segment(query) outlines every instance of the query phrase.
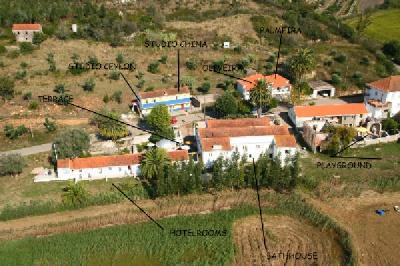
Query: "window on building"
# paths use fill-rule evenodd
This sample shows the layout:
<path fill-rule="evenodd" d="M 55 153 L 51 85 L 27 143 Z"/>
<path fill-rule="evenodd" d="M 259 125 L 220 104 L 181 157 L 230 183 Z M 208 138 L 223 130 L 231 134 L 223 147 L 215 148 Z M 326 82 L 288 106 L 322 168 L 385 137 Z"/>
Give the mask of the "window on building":
<path fill-rule="evenodd" d="M 269 158 L 271 158 L 272 160 L 273 154 L 269 154 Z"/>
<path fill-rule="evenodd" d="M 156 100 L 156 99 L 154 99 L 153 101 L 155 104 Z"/>
<path fill-rule="evenodd" d="M 79 172 L 82 172 L 82 169 L 80 169 Z"/>
<path fill-rule="evenodd" d="M 256 145 L 256 149 L 257 147 L 258 149 L 262 147 L 260 145 Z"/>
<path fill-rule="evenodd" d="M 120 170 L 118 171 L 122 171 L 122 168 L 121 167 L 117 168 Z"/>
<path fill-rule="evenodd" d="M 285 154 L 289 154 L 289 150 L 285 150 Z"/>
<path fill-rule="evenodd" d="M 112 167 L 108 167 L 109 170 L 112 170 Z"/>
<path fill-rule="evenodd" d="M 178 100 L 178 96 L 176 96 L 176 100 Z"/>
<path fill-rule="evenodd" d="M 252 158 L 252 155 L 251 154 L 247 155 L 250 157 L 248 158 Z"/>

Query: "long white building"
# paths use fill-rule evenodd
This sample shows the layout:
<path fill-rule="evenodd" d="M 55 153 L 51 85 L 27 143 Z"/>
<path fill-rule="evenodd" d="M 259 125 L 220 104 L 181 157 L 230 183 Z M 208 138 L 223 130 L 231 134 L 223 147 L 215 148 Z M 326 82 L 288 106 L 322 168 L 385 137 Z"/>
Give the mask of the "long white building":
<path fill-rule="evenodd" d="M 393 76 L 383 79 L 372 82 L 367 84 L 364 100 L 367 108 L 369 112 L 374 118 L 381 119 L 387 118 L 387 116 L 393 116 L 400 112 L 400 75 L 396 75 L 398 76 Z"/>
<path fill-rule="evenodd" d="M 100 156 L 84 158 L 67 159 L 57 160 L 57 177 L 53 180 L 73 180 L 77 181 L 103 179 L 113 178 L 134 177 L 140 175 L 140 163 L 142 158 L 142 154 L 137 153 L 135 154 L 130 154 L 106 156 Z M 171 161 L 187 161 L 189 158 L 187 150 L 177 150 L 173 151 L 169 151 L 168 155 Z"/>
<path fill-rule="evenodd" d="M 282 126 L 272 125 L 268 118 L 247 118 L 243 119 L 208 120 L 206 124 L 206 128 L 198 128 L 196 132 L 196 139 L 198 151 L 206 167 L 211 167 L 214 161 L 221 156 L 226 159 L 231 159 L 233 152 L 238 152 L 241 156 L 246 155 L 249 162 L 254 158 L 256 160 L 264 153 L 268 153 L 271 158 L 279 156 L 282 162 L 296 153 L 296 142 L 294 137 L 289 132 L 287 126 Z"/>

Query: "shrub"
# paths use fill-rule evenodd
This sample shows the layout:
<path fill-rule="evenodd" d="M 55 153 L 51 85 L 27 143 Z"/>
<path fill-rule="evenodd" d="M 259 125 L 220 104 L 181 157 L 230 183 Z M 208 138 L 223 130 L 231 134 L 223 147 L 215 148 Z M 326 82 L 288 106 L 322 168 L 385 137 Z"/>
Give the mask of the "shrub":
<path fill-rule="evenodd" d="M 7 49 L 4 47 L 6 46 L 0 45 L 0 54 L 3 54 L 7 52 Z"/>
<path fill-rule="evenodd" d="M 44 124 L 43 124 L 47 130 L 48 132 L 52 132 L 56 130 L 57 129 L 57 125 L 56 125 L 55 121 L 51 120 L 50 119 L 46 117 L 45 120 Z"/>
<path fill-rule="evenodd" d="M 116 58 L 116 62 L 122 64 L 124 62 L 124 58 L 122 54 L 120 53 L 119 52 Z"/>
<path fill-rule="evenodd" d="M 148 71 L 149 72 L 154 74 L 159 72 L 159 62 L 153 62 L 149 64 L 147 69 Z"/>
<path fill-rule="evenodd" d="M 5 65 L 3 61 L 0 61 L 0 66 L 1 68 L 5 67 Z"/>
<path fill-rule="evenodd" d="M 20 80 L 24 79 L 26 77 L 27 73 L 27 71 L 25 70 L 18 70 L 15 75 L 15 79 Z"/>
<path fill-rule="evenodd" d="M 167 55 L 163 55 L 159 60 L 160 63 L 165 64 L 166 64 L 168 57 Z"/>
<path fill-rule="evenodd" d="M 20 65 L 21 68 L 27 68 L 28 66 L 29 65 L 25 62 L 21 62 Z"/>
<path fill-rule="evenodd" d="M 237 53 L 241 53 L 242 52 L 242 48 L 239 44 L 238 46 L 234 47 L 233 51 Z"/>
<path fill-rule="evenodd" d="M 119 76 L 120 76 L 118 71 L 112 71 L 109 75 L 109 79 L 114 80 L 119 80 Z"/>
<path fill-rule="evenodd" d="M 204 82 L 197 90 L 200 92 L 204 94 L 208 93 L 211 87 L 211 86 L 210 82 Z"/>
<path fill-rule="evenodd" d="M 182 86 L 187 86 L 192 89 L 193 87 L 194 89 L 196 81 L 194 77 L 190 76 L 184 76 L 182 77 L 180 82 Z"/>
<path fill-rule="evenodd" d="M 11 125 L 10 124 L 6 124 L 4 127 L 4 131 L 7 138 L 8 137 L 10 139 L 15 139 L 24 134 L 28 132 L 28 129 L 23 125 L 21 125 L 15 128 Z"/>
<path fill-rule="evenodd" d="M 65 85 L 63 84 L 57 84 L 54 89 L 53 91 L 60 94 L 64 94 L 67 90 L 65 89 Z"/>
<path fill-rule="evenodd" d="M 115 101 L 120 104 L 122 103 L 122 91 L 117 91 L 113 93 L 111 97 L 111 100 Z"/>
<path fill-rule="evenodd" d="M 347 56 L 345 54 L 341 53 L 337 55 L 334 57 L 334 60 L 340 63 L 342 63 L 346 62 L 347 58 Z"/>
<path fill-rule="evenodd" d="M 363 65 L 368 66 L 369 65 L 369 61 L 368 57 L 364 57 L 366 56 L 362 57 L 361 61 L 360 59 L 360 64 Z"/>
<path fill-rule="evenodd" d="M 93 91 L 94 87 L 95 87 L 95 83 L 93 79 L 91 78 L 87 80 L 86 80 L 84 84 L 82 86 L 83 90 L 86 91 Z"/>
<path fill-rule="evenodd" d="M 400 126 L 398 122 L 392 118 L 389 118 L 382 121 L 382 126 L 383 130 L 387 131 L 388 133 L 392 135 L 392 134 L 396 134 Z"/>
<path fill-rule="evenodd" d="M 23 97 L 23 100 L 31 100 L 32 98 L 32 92 L 30 91 L 28 92 L 27 92 L 23 95 L 22 99 Z"/>
<path fill-rule="evenodd" d="M 39 103 L 35 100 L 34 100 L 30 102 L 28 108 L 28 109 L 33 110 L 34 110 L 38 109 L 39 105 Z"/>
<path fill-rule="evenodd" d="M 89 56 L 88 59 L 88 63 L 92 65 L 95 65 L 99 63 L 98 58 L 95 56 Z"/>
<path fill-rule="evenodd" d="M 186 63 L 186 67 L 190 70 L 196 70 L 198 66 L 198 63 L 196 59 L 195 58 L 191 58 L 187 60 Z"/>
<path fill-rule="evenodd" d="M 34 33 L 33 40 L 32 39 L 33 44 L 38 45 L 39 45 L 44 41 L 47 39 L 47 35 L 43 33 L 37 32 L 38 33 Z"/>
<path fill-rule="evenodd" d="M 148 91 L 153 91 L 154 90 L 154 86 L 150 86 L 145 89 L 146 93 Z"/>
<path fill-rule="evenodd" d="M 20 54 L 20 52 L 16 50 L 12 50 L 14 51 L 10 51 L 7 56 L 8 57 L 13 59 L 17 58 Z"/>
<path fill-rule="evenodd" d="M 143 79 L 139 79 L 139 81 L 137 85 L 138 88 L 143 88 L 145 83 L 145 80 Z"/>
<path fill-rule="evenodd" d="M 21 44 L 20 42 L 19 49 L 20 47 L 20 52 L 23 54 L 28 54 L 33 52 L 34 48 L 34 47 L 31 43 L 27 42 L 22 42 Z"/>
<path fill-rule="evenodd" d="M 341 77 L 337 74 L 332 74 L 331 81 L 332 84 L 335 85 L 339 85 L 342 81 Z"/>
<path fill-rule="evenodd" d="M 107 95 L 109 94 L 105 94 L 103 98 L 103 102 L 106 103 L 108 103 L 110 101 L 110 97 Z"/>
<path fill-rule="evenodd" d="M 56 71 L 56 66 L 54 58 L 54 54 L 52 53 L 48 53 L 47 56 L 46 60 L 47 60 L 49 67 L 49 71 L 54 72 Z"/>
<path fill-rule="evenodd" d="M 143 78 L 144 74 L 143 72 L 139 71 L 137 75 L 136 74 L 136 78 L 140 80 L 141 79 Z"/>
<path fill-rule="evenodd" d="M 14 80 L 11 79 L 7 77 L 0 77 L 0 95 L 3 99 L 7 99 L 8 100 L 13 98 L 14 96 L 15 91 L 14 88 Z"/>
<path fill-rule="evenodd" d="M 10 154 L 6 155 L 0 156 L 0 176 L 21 174 L 20 173 L 24 170 L 23 169 L 26 165 L 24 158 L 19 154 Z"/>

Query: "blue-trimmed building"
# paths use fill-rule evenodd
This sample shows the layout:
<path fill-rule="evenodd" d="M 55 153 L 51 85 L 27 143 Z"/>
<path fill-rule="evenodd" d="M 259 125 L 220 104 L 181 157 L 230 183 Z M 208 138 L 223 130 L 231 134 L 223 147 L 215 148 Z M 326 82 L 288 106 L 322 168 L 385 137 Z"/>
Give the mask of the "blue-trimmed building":
<path fill-rule="evenodd" d="M 139 98 L 137 102 L 134 102 L 133 108 L 137 108 L 140 113 L 145 116 L 150 113 L 151 109 L 156 106 L 162 104 L 167 105 L 169 112 L 184 111 L 189 111 L 191 103 L 190 91 L 188 87 L 181 87 L 179 93 L 177 88 L 161 89 L 145 92 L 140 92 L 138 95 Z"/>

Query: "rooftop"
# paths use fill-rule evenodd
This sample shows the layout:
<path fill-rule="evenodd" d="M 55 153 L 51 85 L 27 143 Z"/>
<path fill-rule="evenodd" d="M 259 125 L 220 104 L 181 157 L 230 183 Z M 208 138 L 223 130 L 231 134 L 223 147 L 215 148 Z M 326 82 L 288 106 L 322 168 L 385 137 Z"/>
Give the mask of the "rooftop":
<path fill-rule="evenodd" d="M 400 75 L 396 75 L 398 76 L 392 76 L 379 80 L 369 83 L 368 84 L 368 85 L 380 90 L 388 92 L 400 91 Z"/>
<path fill-rule="evenodd" d="M 198 129 L 199 135 L 202 138 L 225 137 L 231 137 L 254 136 L 278 135 L 284 135 L 289 134 L 288 127 L 281 125 L 280 126 L 274 125 L 269 126 L 250 126 L 243 128 L 228 127 L 214 128 L 202 128 Z"/>
<path fill-rule="evenodd" d="M 275 142 L 278 147 L 296 147 L 297 144 L 296 141 L 295 137 L 292 135 L 275 135 L 274 138 L 275 138 Z"/>
<path fill-rule="evenodd" d="M 265 79 L 267 83 L 271 83 L 273 88 L 283 87 L 289 85 L 291 85 L 290 84 L 289 80 L 285 78 L 278 74 L 267 75 L 263 75 L 259 73 L 254 74 L 243 78 L 247 81 L 242 80 L 238 80 L 237 82 L 243 85 L 247 91 L 248 91 L 252 90 L 255 86 L 258 80 Z"/>
<path fill-rule="evenodd" d="M 189 88 L 185 86 L 186 87 L 181 87 L 179 93 L 177 88 L 172 88 L 158 89 L 153 91 L 143 92 L 139 92 L 139 97 L 142 99 L 155 98 L 157 97 L 168 96 L 166 95 L 170 96 L 190 93 L 190 92 Z"/>
<path fill-rule="evenodd" d="M 100 156 L 84 158 L 66 159 L 57 160 L 57 168 L 67 168 L 76 169 L 93 168 L 97 168 L 113 166 L 123 166 L 139 164 L 141 161 L 143 154 L 137 153 L 135 154 L 114 155 L 110 156 Z M 173 161 L 180 161 L 189 159 L 188 150 L 177 150 L 168 152 L 169 158 Z"/>
<path fill-rule="evenodd" d="M 207 120 L 207 124 L 208 128 L 234 127 L 235 128 L 254 126 L 266 126 L 270 125 L 270 119 L 265 117 L 263 118 L 253 118 L 233 119 L 217 119 Z"/>
<path fill-rule="evenodd" d="M 308 82 L 309 86 L 313 89 L 318 89 L 322 87 L 328 87 L 332 88 L 334 87 L 330 84 L 324 81 L 320 80 L 313 80 L 315 81 L 310 81 Z"/>
<path fill-rule="evenodd" d="M 35 24 L 13 24 L 12 29 L 13 30 L 41 30 L 42 28 L 41 24 L 33 23 Z"/>
<path fill-rule="evenodd" d="M 294 111 L 297 117 L 312 117 L 331 116 L 350 115 L 363 114 L 367 114 L 368 112 L 364 103 L 350 103 L 346 104 L 341 104 L 325 105 L 303 106 L 294 106 Z"/>

